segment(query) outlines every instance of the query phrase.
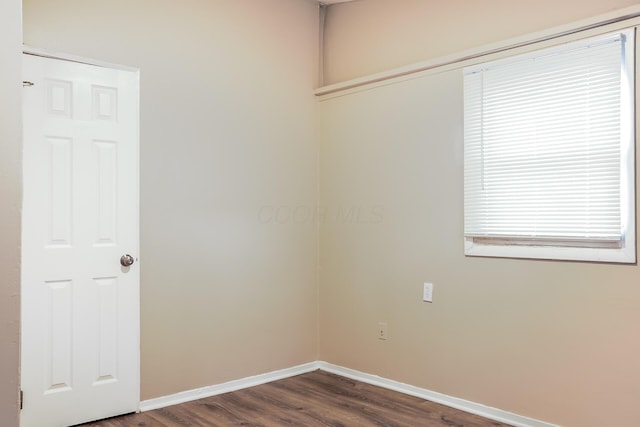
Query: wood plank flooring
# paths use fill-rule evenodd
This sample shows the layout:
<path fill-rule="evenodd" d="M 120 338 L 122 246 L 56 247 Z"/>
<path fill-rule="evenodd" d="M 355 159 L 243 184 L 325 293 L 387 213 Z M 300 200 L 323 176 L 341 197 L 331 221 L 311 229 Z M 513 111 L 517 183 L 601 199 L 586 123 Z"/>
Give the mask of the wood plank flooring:
<path fill-rule="evenodd" d="M 138 414 L 133 414 L 83 425 L 83 427 L 218 427 L 233 426 L 266 427 L 286 426 L 319 427 L 383 426 L 388 427 L 508 427 L 507 425 L 424 400 L 321 371 L 309 373 L 241 390 Z"/>

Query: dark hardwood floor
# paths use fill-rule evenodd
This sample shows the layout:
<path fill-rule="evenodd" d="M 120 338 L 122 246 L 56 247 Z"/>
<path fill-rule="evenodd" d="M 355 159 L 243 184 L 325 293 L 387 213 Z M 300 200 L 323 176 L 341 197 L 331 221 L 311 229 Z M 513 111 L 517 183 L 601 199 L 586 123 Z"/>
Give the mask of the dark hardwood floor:
<path fill-rule="evenodd" d="M 317 427 L 324 426 L 340 427 L 363 426 L 411 427 L 427 426 L 464 427 L 507 427 L 507 425 L 424 400 L 321 371 L 309 373 L 237 391 L 138 414 L 133 414 L 83 425 L 83 427 L 122 427 L 126 426 L 153 427 L 186 427 L 241 426 L 260 427 L 283 426 Z"/>

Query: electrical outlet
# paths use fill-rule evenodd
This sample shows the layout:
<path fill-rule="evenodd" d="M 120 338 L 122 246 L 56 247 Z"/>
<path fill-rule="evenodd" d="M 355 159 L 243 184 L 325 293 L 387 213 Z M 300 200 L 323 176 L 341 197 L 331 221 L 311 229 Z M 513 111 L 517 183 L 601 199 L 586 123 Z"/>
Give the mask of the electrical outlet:
<path fill-rule="evenodd" d="M 433 298 L 433 284 L 431 283 L 424 283 L 423 294 L 423 301 L 426 302 L 432 302 Z"/>
<path fill-rule="evenodd" d="M 383 322 L 379 322 L 378 325 L 378 339 L 383 340 L 387 340 L 388 338 L 388 327 L 387 323 Z"/>

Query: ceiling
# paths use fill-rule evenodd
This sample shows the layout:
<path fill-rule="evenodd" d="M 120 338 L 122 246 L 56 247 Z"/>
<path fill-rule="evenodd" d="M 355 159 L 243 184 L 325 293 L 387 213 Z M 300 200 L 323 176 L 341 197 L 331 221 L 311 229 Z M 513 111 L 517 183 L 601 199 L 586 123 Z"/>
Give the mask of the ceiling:
<path fill-rule="evenodd" d="M 355 1 L 353 0 L 318 0 L 321 2 L 319 3 L 327 4 L 327 5 L 339 3 L 351 1 Z"/>

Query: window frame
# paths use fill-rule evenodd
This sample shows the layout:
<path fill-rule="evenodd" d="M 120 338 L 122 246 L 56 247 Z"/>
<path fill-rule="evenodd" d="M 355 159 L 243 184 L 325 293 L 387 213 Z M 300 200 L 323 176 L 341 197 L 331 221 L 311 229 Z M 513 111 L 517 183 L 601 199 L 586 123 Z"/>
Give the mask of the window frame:
<path fill-rule="evenodd" d="M 635 186 L 636 182 L 635 169 L 636 160 L 635 156 L 636 124 L 635 97 L 636 39 L 635 27 L 608 33 L 523 54 L 470 66 L 465 68 L 464 73 L 473 72 L 490 64 L 498 64 L 565 50 L 581 43 L 585 45 L 596 38 L 620 33 L 625 38 L 621 81 L 623 85 L 621 92 L 621 133 L 620 150 L 621 154 L 620 175 L 620 191 L 622 239 L 619 244 L 611 245 L 587 241 L 573 242 L 565 240 L 487 237 L 481 237 L 464 235 L 464 252 L 467 256 L 537 259 L 622 263 L 636 264 L 636 237 Z"/>

